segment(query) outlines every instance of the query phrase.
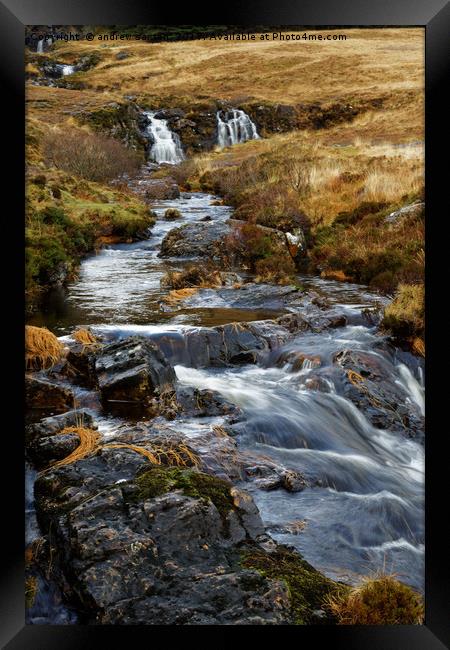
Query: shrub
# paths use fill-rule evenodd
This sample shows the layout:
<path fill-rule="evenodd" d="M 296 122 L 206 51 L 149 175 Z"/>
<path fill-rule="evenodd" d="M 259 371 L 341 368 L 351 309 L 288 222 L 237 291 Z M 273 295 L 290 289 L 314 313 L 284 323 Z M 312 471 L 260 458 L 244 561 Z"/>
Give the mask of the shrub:
<path fill-rule="evenodd" d="M 125 173 L 129 174 L 137 170 L 141 162 L 141 158 L 137 152 L 127 148 L 118 141 L 98 133 L 94 134 L 72 127 L 64 131 L 57 129 L 50 130 L 43 138 L 42 144 L 45 161 L 50 165 L 89 180 L 103 182 L 108 181 Z"/>
<path fill-rule="evenodd" d="M 256 282 L 262 282 L 282 284 L 288 284 L 292 282 L 296 269 L 293 261 L 289 256 L 275 255 L 257 261 L 255 265 L 255 270 L 257 274 Z"/>
<path fill-rule="evenodd" d="M 164 215 L 164 219 L 167 220 L 175 220 L 181 218 L 181 212 L 177 209 L 173 208 L 169 208 L 165 211 Z"/>
<path fill-rule="evenodd" d="M 328 597 L 328 606 L 340 625 L 415 625 L 423 623 L 424 609 L 421 596 L 410 587 L 400 582 L 390 575 L 382 575 L 374 578 L 369 578 L 363 581 L 361 585 L 353 588 L 349 591 L 338 592 Z"/>

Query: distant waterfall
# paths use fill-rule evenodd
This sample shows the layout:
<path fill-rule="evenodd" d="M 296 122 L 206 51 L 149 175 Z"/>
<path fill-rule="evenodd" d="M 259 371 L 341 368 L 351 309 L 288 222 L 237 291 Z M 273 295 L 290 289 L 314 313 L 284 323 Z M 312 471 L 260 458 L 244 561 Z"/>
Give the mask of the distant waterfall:
<path fill-rule="evenodd" d="M 153 144 L 150 149 L 149 153 L 149 157 L 157 163 L 163 163 L 176 164 L 182 162 L 185 158 L 179 136 L 175 133 L 171 131 L 167 125 L 167 120 L 155 118 L 153 111 L 144 113 L 149 118 L 149 123 L 146 129 L 147 133 L 152 136 Z"/>
<path fill-rule="evenodd" d="M 217 112 L 218 134 L 218 143 L 220 147 L 224 147 L 244 142 L 253 139 L 259 139 L 256 126 L 251 120 L 249 116 L 242 110 L 238 109 L 232 109 Z"/>
<path fill-rule="evenodd" d="M 74 65 L 70 65 L 62 64 L 61 66 L 61 70 L 62 76 L 67 76 L 73 74 L 75 70 L 75 66 Z"/>
<path fill-rule="evenodd" d="M 44 49 L 43 50 L 44 43 L 44 39 L 42 39 L 38 41 L 37 46 L 37 53 L 43 53 Z"/>

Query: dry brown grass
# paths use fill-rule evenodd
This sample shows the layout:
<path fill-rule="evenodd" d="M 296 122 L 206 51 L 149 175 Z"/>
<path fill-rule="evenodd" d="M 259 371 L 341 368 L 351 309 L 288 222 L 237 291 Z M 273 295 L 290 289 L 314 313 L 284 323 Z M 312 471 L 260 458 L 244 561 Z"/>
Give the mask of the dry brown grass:
<path fill-rule="evenodd" d="M 412 285 L 406 284 L 401 284 L 398 288 L 394 300 L 386 307 L 384 312 L 383 327 L 391 331 L 396 335 L 402 337 L 413 337 L 412 342 L 419 354 L 425 355 L 425 345 L 423 341 L 423 335 L 425 327 L 425 290 L 423 284 Z"/>
<path fill-rule="evenodd" d="M 198 466 L 200 462 L 198 457 L 188 446 L 181 442 L 164 441 L 149 449 L 143 446 L 123 443 L 114 443 L 103 445 L 102 448 L 109 449 L 129 449 L 147 458 L 152 464 L 159 465 L 183 467 L 189 467 Z"/>
<path fill-rule="evenodd" d="M 288 102 L 334 99 L 337 92 L 344 94 L 357 92 L 362 95 L 390 90 L 403 90 L 417 87 L 423 81 L 424 33 L 423 28 L 388 28 L 382 29 L 340 28 L 336 32 L 347 34 L 347 41 L 299 41 L 283 42 L 258 40 L 254 42 L 196 41 L 153 43 L 134 41 L 111 43 L 106 47 L 85 42 L 57 43 L 58 55 L 65 57 L 98 51 L 103 56 L 100 64 L 82 76 L 89 86 L 102 90 L 106 88 L 129 92 L 202 97 L 206 96 L 232 98 L 253 95 L 258 99 L 278 102 L 281 95 Z M 114 58 L 121 50 L 126 50 L 130 57 L 119 62 Z M 326 28 L 319 30 L 308 29 L 308 34 L 332 32 Z M 154 83 L 163 79 L 164 83 Z"/>
<path fill-rule="evenodd" d="M 28 325 L 25 328 L 25 370 L 37 370 L 50 368 L 60 360 L 64 349 L 63 345 L 54 334 L 47 329 Z"/>
<path fill-rule="evenodd" d="M 181 289 L 171 290 L 168 295 L 163 298 L 163 302 L 171 306 L 175 306 L 175 305 L 196 293 L 198 291 L 198 287 L 188 287 Z"/>
<path fill-rule="evenodd" d="M 218 269 L 208 267 L 204 265 L 200 266 L 191 265 L 182 271 L 170 271 L 165 274 L 161 280 L 161 286 L 167 288 L 178 290 L 188 288 L 212 288 L 224 286 L 224 277 Z"/>
<path fill-rule="evenodd" d="M 368 133 L 366 139 L 354 135 L 350 141 L 341 140 L 341 146 L 329 143 L 329 135 L 340 133 L 337 128 L 320 132 L 298 131 L 274 136 L 269 139 L 252 141 L 218 153 L 212 152 L 193 159 L 188 170 L 191 178 L 209 178 L 220 192 L 240 206 L 244 214 L 281 214 L 289 210 L 297 210 L 306 213 L 314 226 L 329 225 L 340 212 L 352 211 L 363 202 L 393 203 L 400 200 L 403 196 L 417 194 L 424 186 L 424 156 L 423 145 L 413 143 L 400 146 L 387 142 L 381 143 L 373 142 Z M 389 139 L 389 131 L 385 131 L 385 138 Z"/>
<path fill-rule="evenodd" d="M 101 438 L 101 434 L 95 430 L 81 426 L 73 426 L 71 427 L 67 427 L 60 432 L 60 435 L 74 433 L 79 437 L 80 443 L 74 451 L 66 457 L 54 463 L 42 473 L 76 462 L 93 454 L 99 449 L 99 443 Z"/>
<path fill-rule="evenodd" d="M 423 623 L 424 615 L 424 608 L 421 596 L 410 587 L 398 581 L 394 575 L 377 575 L 377 576 L 365 579 L 359 586 L 328 596 L 326 604 L 338 621 L 338 625 L 418 625 Z"/>
<path fill-rule="evenodd" d="M 320 273 L 322 278 L 335 280 L 342 281 L 346 281 L 350 280 L 350 278 L 346 276 L 344 272 L 341 270 L 325 270 Z"/>
<path fill-rule="evenodd" d="M 93 345 L 98 343 L 97 337 L 89 330 L 85 328 L 80 328 L 71 334 L 72 338 L 77 342 L 85 346 Z"/>

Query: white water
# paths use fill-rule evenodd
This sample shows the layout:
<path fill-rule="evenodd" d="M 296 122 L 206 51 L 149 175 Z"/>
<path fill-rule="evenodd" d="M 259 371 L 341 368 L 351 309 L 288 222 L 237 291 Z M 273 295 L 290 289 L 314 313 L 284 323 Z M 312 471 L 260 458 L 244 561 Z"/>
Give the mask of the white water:
<path fill-rule="evenodd" d="M 157 119 L 154 112 L 144 112 L 149 119 L 149 123 L 146 130 L 148 134 L 152 136 L 153 140 L 153 144 L 149 152 L 150 159 L 158 163 L 163 163 L 176 164 L 182 162 L 185 158 L 182 148 L 181 142 L 177 134 L 170 130 L 167 124 L 167 120 L 161 119 Z"/>
<path fill-rule="evenodd" d="M 238 109 L 232 109 L 228 111 L 217 111 L 218 137 L 218 143 L 220 147 L 224 147 L 245 142 L 252 139 L 259 139 L 256 126 L 251 120 L 249 116 L 242 110 Z"/>
<path fill-rule="evenodd" d="M 42 39 L 38 41 L 37 48 L 37 53 L 43 53 L 43 46 L 44 40 Z"/>
<path fill-rule="evenodd" d="M 398 433 L 373 427 L 362 412 L 342 394 L 341 373 L 333 362 L 334 353 L 345 349 L 366 351 L 381 360 L 389 377 L 403 389 L 405 402 L 411 413 L 423 408 L 423 379 L 420 368 L 383 347 L 382 340 L 360 315 L 361 310 L 384 301 L 361 286 L 305 276 L 298 277 L 301 284 L 326 296 L 329 302 L 342 310 L 350 320 L 348 326 L 319 332 L 303 332 L 284 346 L 283 351 L 296 351 L 321 358 L 321 367 L 315 368 L 307 360 L 296 373 L 287 362 L 282 368 L 269 359 L 265 365 L 199 369 L 193 367 L 183 345 L 185 331 L 193 326 L 206 324 L 197 312 L 203 305 L 213 312 L 218 309 L 223 323 L 242 318 L 214 295 L 214 290 L 198 292 L 198 307 L 164 315 L 158 306 L 162 293 L 159 280 L 166 271 L 183 269 L 183 260 L 158 258 L 162 239 L 172 228 L 210 216 L 212 221 L 229 219 L 230 207 L 214 204 L 213 195 L 182 193 L 181 198 L 157 202 L 153 207 L 159 217 L 148 240 L 112 246 L 84 260 L 78 279 L 70 285 L 64 300 L 64 312 L 52 322 L 59 331 L 71 331 L 75 325 L 89 325 L 108 339 L 133 334 L 149 335 L 171 357 L 180 384 L 215 390 L 242 409 L 244 418 L 232 427 L 241 450 L 268 458 L 277 464 L 303 473 L 313 484 L 298 494 L 282 490 L 262 491 L 249 481 L 241 486 L 252 493 L 268 530 L 278 541 L 294 545 L 310 563 L 331 577 L 351 581 L 374 570 L 396 571 L 405 582 L 423 589 L 424 533 L 423 500 L 424 459 L 422 446 Z M 177 419 L 173 426 L 190 436 L 199 435 L 212 424 L 203 419 Z M 161 218 L 168 207 L 179 209 L 183 216 L 174 223 Z M 99 427 L 103 435 L 111 435 L 118 423 L 102 421 Z M 288 525 L 306 519 L 306 526 L 300 534 L 291 531 Z M 82 394 L 76 393 L 77 400 L 82 404 Z M 321 388 L 316 390 L 317 379 L 321 380 Z"/>
<path fill-rule="evenodd" d="M 67 76 L 73 74 L 76 66 L 63 64 L 61 66 L 62 76 Z"/>

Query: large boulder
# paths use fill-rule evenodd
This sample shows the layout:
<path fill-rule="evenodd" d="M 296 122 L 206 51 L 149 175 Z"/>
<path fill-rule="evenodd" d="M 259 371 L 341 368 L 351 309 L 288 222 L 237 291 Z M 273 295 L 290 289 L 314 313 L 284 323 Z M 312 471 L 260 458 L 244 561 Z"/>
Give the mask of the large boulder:
<path fill-rule="evenodd" d="M 160 257 L 215 257 L 221 253 L 220 247 L 224 240 L 231 232 L 228 224 L 221 221 L 211 221 L 213 222 L 190 223 L 174 229 L 169 232 L 163 240 L 161 244 Z"/>
<path fill-rule="evenodd" d="M 241 566 L 242 543 L 248 549 L 257 549 L 268 540 L 257 509 L 251 497 L 224 480 L 193 469 L 151 466 L 144 457 L 130 450 L 105 448 L 100 454 L 51 471 L 38 478 L 35 491 L 37 509 L 45 530 L 50 527 L 58 548 L 65 550 L 54 558 L 61 580 L 70 575 L 70 601 L 82 605 L 88 623 L 116 624 L 281 624 L 290 622 L 292 616 L 287 588 L 280 581 L 266 578 L 258 572 Z"/>
<path fill-rule="evenodd" d="M 143 406 L 148 405 L 153 398 L 159 397 L 166 391 L 173 391 L 176 378 L 174 370 L 162 352 L 151 340 L 138 337 L 131 337 L 124 340 L 113 343 L 104 347 L 95 362 L 95 370 L 99 389 L 104 403 L 135 403 Z"/>

